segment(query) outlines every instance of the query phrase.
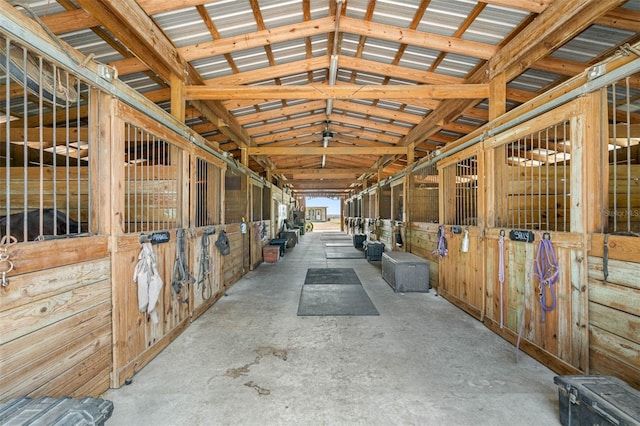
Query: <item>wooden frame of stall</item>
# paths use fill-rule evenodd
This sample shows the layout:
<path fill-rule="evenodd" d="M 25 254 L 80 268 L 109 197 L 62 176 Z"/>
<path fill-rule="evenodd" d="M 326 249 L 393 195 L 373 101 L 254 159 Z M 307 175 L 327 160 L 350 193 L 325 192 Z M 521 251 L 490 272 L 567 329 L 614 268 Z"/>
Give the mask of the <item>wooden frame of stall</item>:
<path fill-rule="evenodd" d="M 87 160 L 67 160 L 67 166 L 78 180 L 72 182 L 83 203 L 77 220 L 87 221 L 89 228 L 75 238 L 60 234 L 47 241 L 21 242 L 4 248 L 14 268 L 7 273 L 8 285 L 0 289 L 0 320 L 4 327 L 0 340 L 0 400 L 26 396 L 98 396 L 108 388 L 120 386 L 144 366 L 223 295 L 225 291 L 249 269 L 262 261 L 262 226 L 266 236 L 272 236 L 276 227 L 286 216 L 292 198 L 279 188 L 254 176 L 246 167 L 231 163 L 183 124 L 119 82 L 102 83 L 99 77 L 89 74 L 86 104 L 74 106 L 78 128 L 67 126 L 67 132 L 84 141 L 89 141 L 89 147 L 76 155 L 87 155 Z M 50 178 L 57 171 L 47 165 L 16 169 L 17 185 L 12 182 L 14 171 L 3 160 L 0 184 L 10 192 L 2 198 L 30 208 L 54 208 L 57 190 L 65 197 L 75 194 L 60 189 L 63 182 Z M 137 288 L 132 278 L 141 247 L 141 232 L 148 236 L 157 231 L 169 233 L 170 241 L 152 246 L 164 285 L 156 310 L 160 320 L 154 325 L 147 313 L 138 311 Z M 3 130 L 2 149 L 7 153 L 15 151 L 15 144 L 47 144 L 55 149 L 56 137 L 70 145 L 62 127 L 55 131 L 45 126 L 56 121 L 51 114 L 37 120 L 17 120 L 16 129 Z M 185 229 L 185 263 L 194 279 L 178 298 L 171 285 L 176 257 L 177 231 Z M 252 192 L 246 183 L 250 180 L 259 182 L 261 215 L 243 234 L 240 220 L 230 224 L 225 209 L 240 206 L 239 217 L 252 218 Z M 221 256 L 213 241 L 223 228 L 228 234 L 232 254 Z M 245 183 L 236 193 L 226 194 L 225 176 L 230 169 Z M 144 160 L 132 154 L 139 134 L 152 141 L 138 151 L 149 155 Z M 168 164 L 150 161 L 152 146 L 163 145 L 164 152 L 154 158 L 167 158 Z M 202 258 L 208 258 L 210 272 L 205 290 L 200 269 Z M 203 251 L 203 235 L 213 227 L 216 231 Z M 22 42 L 35 52 L 47 43 Z M 79 74 L 98 73 L 93 64 L 88 64 Z M 45 37 L 40 28 L 33 26 L 30 37 Z M 10 95 L 27 97 L 26 91 L 15 90 Z M 56 158 L 41 148 L 40 158 Z M 282 209 L 278 217 L 272 209 L 273 205 Z M 69 114 L 68 109 L 60 108 L 59 114 Z M 251 264 L 244 264 L 251 252 Z M 99 82 L 95 88 L 90 81 Z"/>
<path fill-rule="evenodd" d="M 617 194 L 623 212 L 614 213 L 635 225 L 640 207 L 637 184 L 640 166 L 618 166 L 615 172 L 609 169 L 612 129 L 608 129 L 607 89 L 586 90 L 582 96 L 567 100 L 527 120 L 517 120 L 519 116 L 562 97 L 570 90 L 587 86 L 587 76 L 581 75 L 568 82 L 565 87 L 553 91 L 499 117 L 479 131 L 446 147 L 441 158 L 428 159 L 408 169 L 405 185 L 407 204 L 407 250 L 429 260 L 431 283 L 438 293 L 485 324 L 490 329 L 515 345 L 521 340 L 518 347 L 560 374 L 604 374 L 617 376 L 640 389 L 640 286 L 635 278 L 640 272 L 638 237 L 633 232 L 607 234 L 607 212 L 612 212 L 611 187 L 626 184 L 629 193 Z M 556 286 L 557 303 L 542 322 L 538 285 L 534 272 L 534 262 L 541 238 L 550 238 L 558 258 L 560 277 Z M 534 146 L 545 130 L 559 125 L 568 133 L 562 137 L 570 141 L 553 159 L 563 167 L 535 166 L 542 163 L 532 156 L 529 167 L 515 164 L 509 152 L 517 150 L 521 139 Z M 534 234 L 534 242 L 511 241 L 508 235 L 520 225 Z M 413 205 L 426 201 L 427 191 L 439 191 L 439 212 L 429 211 L 429 206 Z M 465 197 L 462 193 L 472 180 L 456 171 L 460 166 L 468 168 L 474 164 L 473 195 Z M 449 253 L 444 257 L 437 255 L 438 231 L 443 225 Z M 499 282 L 499 241 L 502 234 L 507 236 L 504 243 L 504 282 Z M 607 64 L 609 73 L 636 59 L 618 55 Z M 390 243 L 394 221 L 381 220 L 382 239 Z M 639 138 L 637 124 L 630 124 L 618 144 L 624 145 L 628 137 Z M 510 120 L 521 122 L 490 135 L 488 130 L 499 128 Z M 462 252 L 463 231 L 468 231 L 470 250 Z M 543 202 L 551 206 L 549 218 L 540 212 Z M 638 87 L 638 76 L 627 77 L 627 83 Z M 640 151 L 636 145 L 627 155 L 640 156 Z M 552 201 L 541 201 L 546 193 L 552 194 Z M 613 183 L 614 175 L 622 178 L 622 184 Z M 425 167 L 438 169 L 425 174 Z M 547 225 L 535 225 L 541 218 Z"/>

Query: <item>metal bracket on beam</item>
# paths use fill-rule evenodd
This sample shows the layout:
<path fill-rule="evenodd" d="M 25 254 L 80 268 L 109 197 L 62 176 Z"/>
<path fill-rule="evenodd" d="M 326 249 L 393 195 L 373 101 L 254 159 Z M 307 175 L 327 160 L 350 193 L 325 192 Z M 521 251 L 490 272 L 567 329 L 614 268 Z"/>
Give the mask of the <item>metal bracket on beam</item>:
<path fill-rule="evenodd" d="M 598 64 L 588 69 L 586 75 L 588 80 L 590 81 L 602 76 L 607 73 L 606 72 L 606 64 Z"/>

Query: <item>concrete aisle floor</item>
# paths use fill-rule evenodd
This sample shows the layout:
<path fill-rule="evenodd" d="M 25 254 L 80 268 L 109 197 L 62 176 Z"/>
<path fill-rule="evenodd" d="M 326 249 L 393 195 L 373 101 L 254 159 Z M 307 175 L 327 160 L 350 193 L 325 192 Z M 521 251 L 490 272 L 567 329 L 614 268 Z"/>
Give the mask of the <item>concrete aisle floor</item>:
<path fill-rule="evenodd" d="M 558 425 L 557 387 L 553 383 L 554 373 L 522 352 L 516 364 L 514 347 L 434 292 L 396 294 L 381 277 L 380 262 L 368 262 L 364 259 L 326 260 L 320 231 L 302 236 L 301 242 L 276 264 L 262 264 L 230 288 L 225 296 L 197 320 L 173 343 L 133 378 L 133 384 L 106 392 L 104 398 L 114 401 L 115 410 L 107 425 L 535 425 Z M 353 267 L 381 316 L 339 317 L 297 317 L 297 307 L 307 268 Z"/>

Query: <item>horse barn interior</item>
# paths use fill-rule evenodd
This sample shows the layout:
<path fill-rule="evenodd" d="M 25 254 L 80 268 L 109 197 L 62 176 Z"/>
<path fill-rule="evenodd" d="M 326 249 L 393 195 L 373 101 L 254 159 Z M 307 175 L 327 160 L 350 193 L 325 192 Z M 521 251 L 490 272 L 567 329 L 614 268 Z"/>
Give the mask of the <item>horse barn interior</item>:
<path fill-rule="evenodd" d="M 17 398 L 115 396 L 144 382 L 137 378 L 169 351 L 192 344 L 191 334 L 210 327 L 209 344 L 244 361 L 238 352 L 264 313 L 289 296 L 297 303 L 307 265 L 353 266 L 381 314 L 375 319 L 341 317 L 309 319 L 290 312 L 287 321 L 306 327 L 307 342 L 316 342 L 340 328 L 344 360 L 369 347 L 372 353 L 420 344 L 421 338 L 376 347 L 355 341 L 378 327 L 390 335 L 417 323 L 422 333 L 447 327 L 446 317 L 437 315 L 446 303 L 482 341 L 450 329 L 429 342 L 428 353 L 448 354 L 466 340 L 471 344 L 457 354 L 479 351 L 476 363 L 493 364 L 487 354 L 517 347 L 530 361 L 558 375 L 615 377 L 640 390 L 640 89 L 640 0 L 25 0 L 18 2 L 0 0 L 0 396 L 1 404 Z M 305 229 L 306 200 L 311 197 L 338 198 L 341 204 L 340 235 L 383 243 L 383 260 L 396 252 L 411 254 L 426 264 L 430 291 L 398 293 L 383 283 L 380 260 L 326 259 L 309 247 L 330 232 Z M 338 400 L 338 384 L 308 406 L 318 412 L 304 420 L 288 415 L 252 418 L 255 422 L 313 424 L 377 423 L 363 408 L 374 398 L 351 389 Z M 257 398 L 274 398 L 254 382 L 209 403 L 222 412 L 226 403 L 244 415 Z M 429 372 L 419 362 L 406 368 L 429 389 L 429 376 L 446 367 L 479 369 L 470 356 L 463 361 L 443 360 Z M 407 408 L 429 392 L 399 383 L 381 383 L 375 392 L 395 390 Z M 225 309 L 254 294 L 262 299 L 235 319 L 246 327 L 233 328 Z M 194 401 L 172 409 L 185 417 L 170 424 L 243 423 L 242 417 L 211 422 L 188 417 Z M 398 424 L 430 424 L 424 403 L 396 418 Z M 266 261 L 266 254 L 283 232 L 297 241 L 286 240 L 286 256 Z M 499 423 L 532 424 L 535 417 L 516 417 L 527 409 L 500 402 L 512 414 Z M 469 407 L 468 424 L 497 424 Z M 433 418 L 432 424 L 467 423 L 452 414 Z M 402 356 L 370 368 L 403 368 Z M 155 260 L 147 275 L 140 273 L 138 258 Z M 133 276 L 152 287 L 162 281 L 156 292 L 142 293 Z M 211 363 L 206 377 L 228 369 L 203 356 Z M 284 322 L 259 337 L 267 347 L 269 333 L 278 333 Z M 508 356 L 497 370 L 516 371 Z M 260 277 L 271 277 L 270 293 L 260 286 Z M 336 356 L 316 349 L 312 359 Z M 167 366 L 165 374 L 180 366 L 184 357 Z M 340 409 L 355 403 L 353 418 Z M 249 395 L 243 405 L 234 400 L 243 391 Z M 443 391 L 451 406 L 462 401 Z M 137 396 L 158 397 L 140 387 Z M 559 409 L 545 399 L 553 418 Z"/>

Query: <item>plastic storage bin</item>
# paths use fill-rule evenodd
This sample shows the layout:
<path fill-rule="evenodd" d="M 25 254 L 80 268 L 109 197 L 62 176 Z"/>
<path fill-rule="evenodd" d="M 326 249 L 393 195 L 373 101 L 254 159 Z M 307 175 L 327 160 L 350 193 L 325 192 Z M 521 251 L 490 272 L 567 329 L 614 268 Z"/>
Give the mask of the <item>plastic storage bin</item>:
<path fill-rule="evenodd" d="M 382 275 L 384 280 L 393 288 L 395 292 L 429 292 L 429 266 L 426 260 L 410 253 L 402 252 L 395 252 L 386 252 L 382 254 Z"/>
<path fill-rule="evenodd" d="M 385 247 L 384 243 L 379 241 L 365 241 L 364 246 L 364 252 L 366 257 L 368 261 L 380 261 Z"/>
<path fill-rule="evenodd" d="M 354 234 L 353 237 L 353 243 L 354 247 L 358 249 L 362 249 L 363 247 L 364 242 L 366 239 L 366 234 Z"/>
<path fill-rule="evenodd" d="M 558 384 L 559 406 L 559 421 L 564 426 L 601 425 L 640 425 L 640 392 L 618 378 L 610 376 L 567 376 L 554 376 L 554 383 Z"/>
<path fill-rule="evenodd" d="M 35 426 L 58 426 L 89 425 L 100 426 L 105 424 L 106 420 L 110 418 L 113 412 L 114 406 L 112 401 L 96 398 L 73 399 L 69 397 L 58 398 L 46 397 L 35 399 L 23 397 L 0 404 L 0 424 L 7 426 L 13 426 L 29 424 Z"/>

